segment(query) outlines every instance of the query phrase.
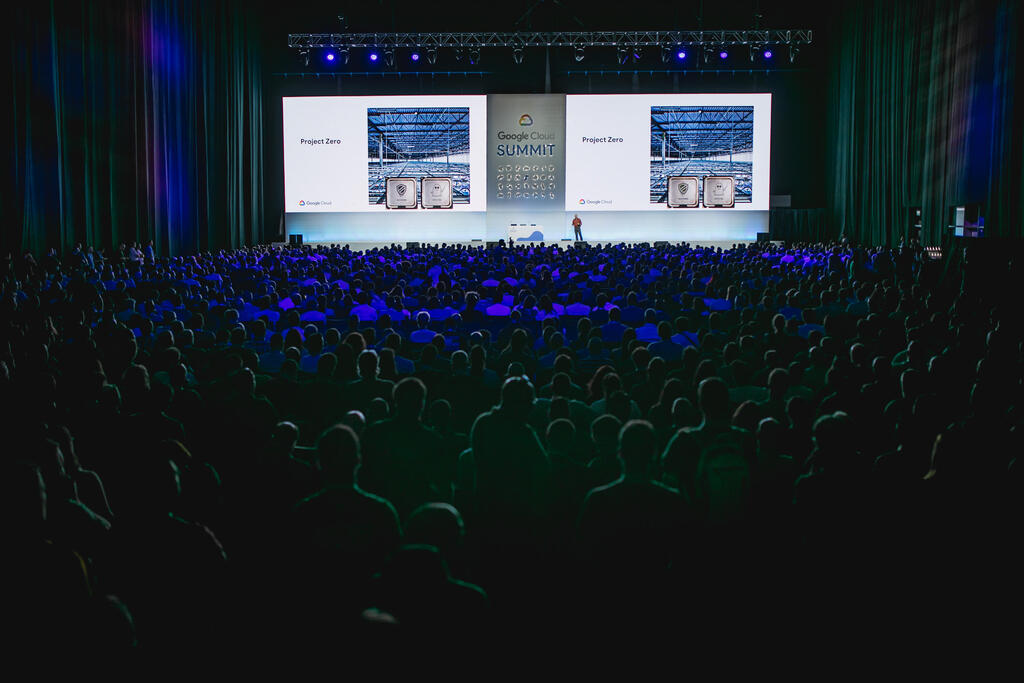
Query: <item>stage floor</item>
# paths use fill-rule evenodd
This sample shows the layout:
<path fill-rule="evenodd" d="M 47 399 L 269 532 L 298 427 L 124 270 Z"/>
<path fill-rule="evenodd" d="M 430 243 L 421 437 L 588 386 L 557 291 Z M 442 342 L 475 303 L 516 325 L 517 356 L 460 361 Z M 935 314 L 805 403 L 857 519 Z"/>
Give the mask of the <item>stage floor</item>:
<path fill-rule="evenodd" d="M 342 246 L 346 244 L 354 251 L 363 251 L 392 246 L 393 242 L 368 242 L 364 241 L 352 242 L 324 241 L 308 241 L 303 244 L 316 245 L 337 245 Z M 753 243 L 754 240 L 695 240 L 687 242 L 692 246 L 728 249 L 736 245 Z M 651 244 L 654 240 L 622 240 L 617 242 L 606 241 L 589 241 L 586 243 L 593 246 L 623 243 L 629 245 L 646 243 Z M 479 240 L 472 241 L 459 241 L 447 242 L 448 245 L 464 245 L 470 247 L 481 247 L 486 246 L 486 242 Z M 557 244 L 564 248 L 574 245 L 573 240 L 558 240 Z M 528 246 L 541 244 L 538 242 L 517 242 L 518 245 Z M 670 241 L 671 244 L 679 244 L 684 241 Z M 557 242 L 544 242 L 548 246 Z M 430 241 L 431 245 L 439 242 Z M 283 246 L 285 243 L 275 243 Z"/>

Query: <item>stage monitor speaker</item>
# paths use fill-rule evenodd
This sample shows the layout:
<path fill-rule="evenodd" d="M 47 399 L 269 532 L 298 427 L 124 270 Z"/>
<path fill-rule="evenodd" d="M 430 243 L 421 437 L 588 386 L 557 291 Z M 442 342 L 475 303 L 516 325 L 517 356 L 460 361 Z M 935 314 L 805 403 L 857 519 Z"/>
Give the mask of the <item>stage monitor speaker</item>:
<path fill-rule="evenodd" d="M 486 244 L 486 248 L 489 249 L 497 248 L 499 246 L 499 242 L 497 241 L 487 241 Z"/>
<path fill-rule="evenodd" d="M 756 238 L 756 243 L 765 243 L 770 242 L 769 236 L 769 232 L 758 232 Z"/>
<path fill-rule="evenodd" d="M 579 240 L 581 241 L 575 241 L 572 246 L 579 247 L 589 247 L 589 243 L 586 241 Z"/>
<path fill-rule="evenodd" d="M 303 239 L 302 234 L 294 233 L 289 235 L 289 245 L 300 246 L 303 244 Z"/>
<path fill-rule="evenodd" d="M 668 241 L 655 241 L 654 243 L 654 247 L 657 248 L 666 247 L 670 246 Z"/>
<path fill-rule="evenodd" d="M 404 246 L 408 249 L 420 248 L 420 243 L 418 242 L 406 242 Z"/>

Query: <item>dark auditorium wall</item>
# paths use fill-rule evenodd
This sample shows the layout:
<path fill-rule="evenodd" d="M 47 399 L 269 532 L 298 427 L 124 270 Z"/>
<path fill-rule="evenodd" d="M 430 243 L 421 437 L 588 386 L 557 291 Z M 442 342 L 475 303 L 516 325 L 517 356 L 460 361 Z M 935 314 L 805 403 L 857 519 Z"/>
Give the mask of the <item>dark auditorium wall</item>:
<path fill-rule="evenodd" d="M 829 212 L 839 232 L 867 242 L 896 244 L 906 232 L 909 207 L 922 206 L 924 243 L 941 244 L 948 239 L 948 208 L 955 204 L 982 203 L 988 235 L 1020 238 L 1023 234 L 1021 205 L 1024 152 L 1021 68 L 1022 9 L 1018 0 L 941 0 L 925 2 L 894 2 L 888 0 L 844 1 L 839 8 L 830 68 L 828 160 L 826 164 Z"/>
<path fill-rule="evenodd" d="M 0 250 L 67 248 L 79 241 L 112 248 L 122 241 L 154 241 L 158 254 L 178 254 L 250 243 L 260 239 L 263 225 L 262 20 L 240 0 L 63 1 L 23 3 L 6 20 L 4 48 L 11 62 L 2 75 L 9 126 L 4 132 L 5 177 L 0 190 L 0 207 L 6 223 Z"/>

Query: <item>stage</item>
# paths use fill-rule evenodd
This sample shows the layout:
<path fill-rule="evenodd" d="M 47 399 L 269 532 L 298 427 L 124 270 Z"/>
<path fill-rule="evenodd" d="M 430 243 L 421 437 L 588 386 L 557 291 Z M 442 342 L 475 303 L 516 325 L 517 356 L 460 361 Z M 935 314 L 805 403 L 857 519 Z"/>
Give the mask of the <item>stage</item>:
<path fill-rule="evenodd" d="M 389 247 L 393 244 L 399 244 L 403 247 L 407 243 L 358 241 L 347 242 L 331 241 L 303 241 L 304 245 L 316 246 L 320 245 L 327 246 L 335 245 L 340 246 L 347 246 L 354 251 L 364 251 Z M 695 240 L 688 242 L 691 247 L 714 248 L 728 249 L 737 245 L 752 243 L 756 240 Z M 419 244 L 438 244 L 445 243 L 451 246 L 464 246 L 470 248 L 486 247 L 487 242 L 481 240 L 463 241 L 442 241 L 432 241 Z M 585 242 L 591 246 L 602 246 L 620 244 L 633 245 L 646 243 L 653 245 L 653 241 L 635 240 L 628 240 L 612 241 L 602 240 Z M 576 243 L 571 240 L 543 241 L 547 247 L 557 243 L 562 249 L 571 247 Z M 542 242 L 528 241 L 520 241 L 515 245 L 528 248 L 532 246 L 539 246 Z M 673 245 L 681 244 L 684 240 L 668 240 Z M 279 243 L 274 246 L 287 246 L 287 243 Z"/>

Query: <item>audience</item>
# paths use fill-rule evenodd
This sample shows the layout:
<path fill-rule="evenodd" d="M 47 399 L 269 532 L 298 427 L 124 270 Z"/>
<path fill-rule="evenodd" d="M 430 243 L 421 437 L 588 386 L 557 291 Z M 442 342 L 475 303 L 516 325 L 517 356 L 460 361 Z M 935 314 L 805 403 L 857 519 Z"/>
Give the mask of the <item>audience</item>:
<path fill-rule="evenodd" d="M 818 600 L 865 598 L 877 606 L 905 591 L 967 591 L 1000 559 L 991 581 L 1011 575 L 1018 562 L 1009 548 L 1020 527 L 1021 333 L 1013 265 L 985 280 L 961 278 L 958 263 L 929 262 L 917 250 L 843 244 L 741 245 L 728 249 L 665 245 L 376 248 L 362 253 L 340 246 L 260 247 L 166 258 L 132 248 L 115 253 L 9 257 L 4 263 L 0 376 L 7 439 L 2 478 L 12 616 L 25 641 L 47 638 L 108 649 L 158 650 L 201 643 L 303 641 L 323 613 L 335 616 L 325 643 L 343 630 L 459 631 L 545 625 L 554 609 L 565 629 L 629 629 L 627 619 L 653 620 L 663 610 L 676 610 L 693 626 L 728 609 L 738 628 L 767 595 L 796 609 L 819 610 Z"/>

